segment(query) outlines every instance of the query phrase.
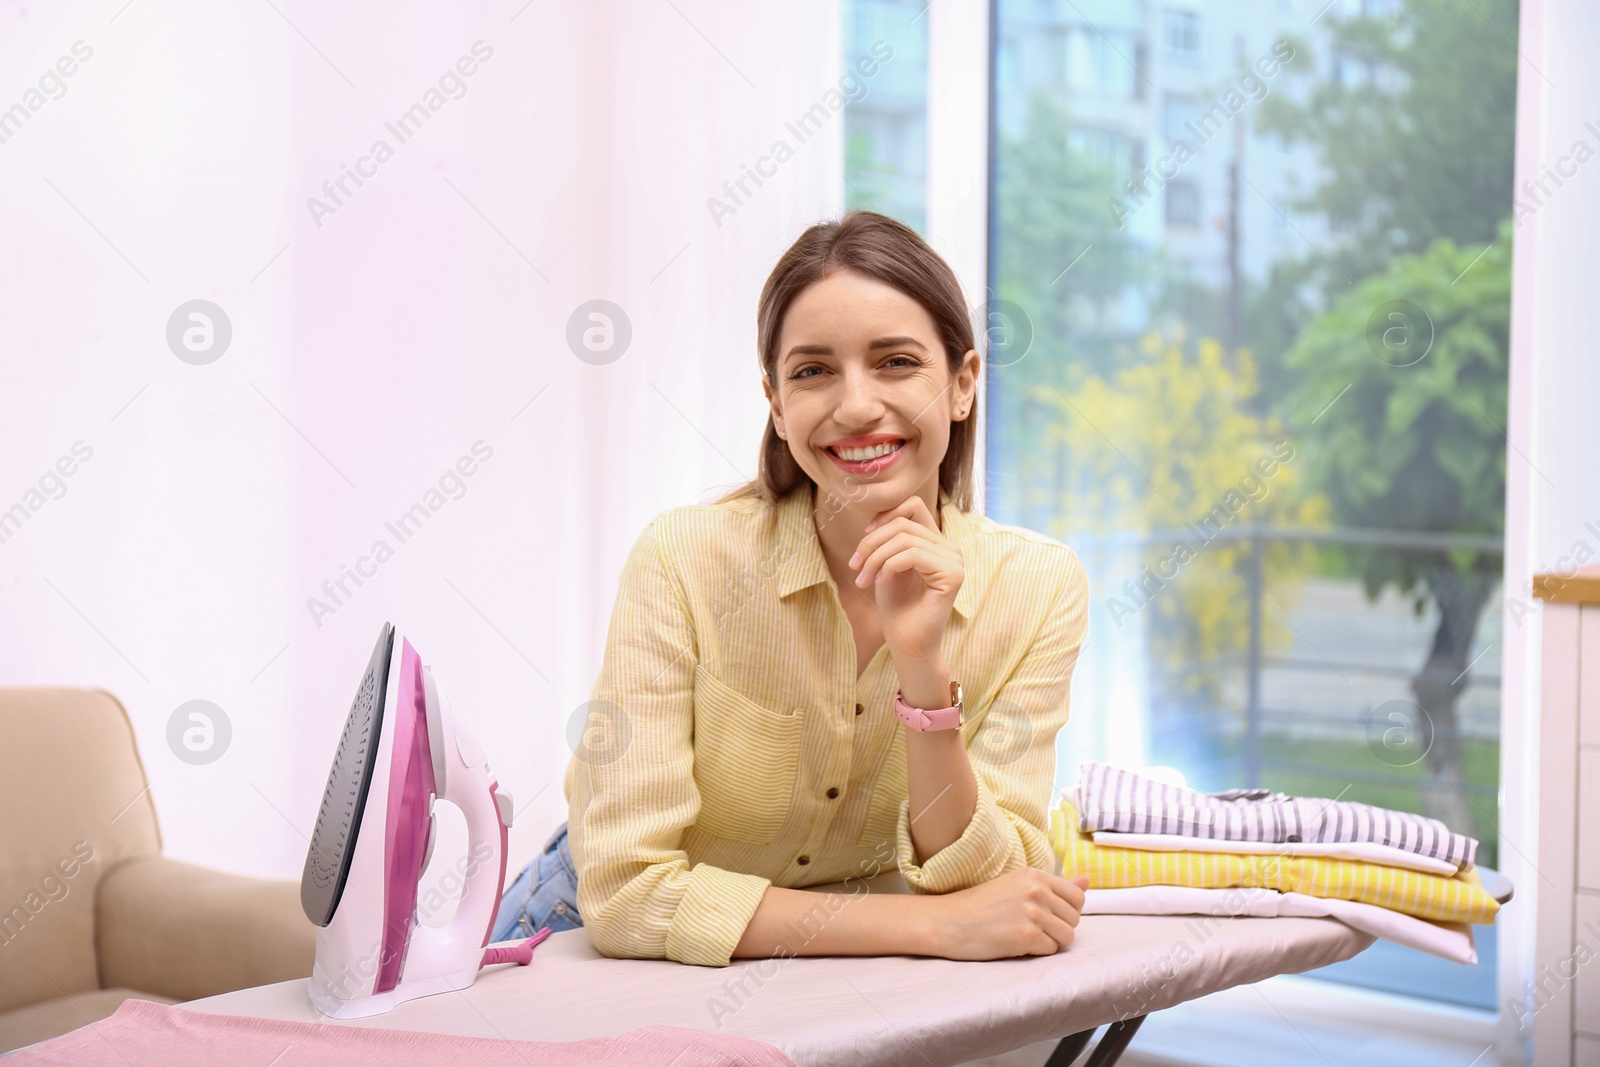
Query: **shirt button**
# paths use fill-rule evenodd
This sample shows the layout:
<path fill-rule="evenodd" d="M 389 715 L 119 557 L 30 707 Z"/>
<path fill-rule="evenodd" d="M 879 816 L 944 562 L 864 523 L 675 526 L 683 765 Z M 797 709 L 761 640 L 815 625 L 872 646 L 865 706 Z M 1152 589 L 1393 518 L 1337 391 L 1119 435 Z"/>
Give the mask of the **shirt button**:
<path fill-rule="evenodd" d="M 805 855 L 802 855 L 798 857 L 796 862 L 801 865 L 805 865 L 809 863 L 809 857 Z"/>
<path fill-rule="evenodd" d="M 566 903 L 563 901 L 558 900 L 555 904 L 553 910 L 558 914 L 565 915 L 568 910 Z"/>
<path fill-rule="evenodd" d="M 830 787 L 827 791 L 826 796 L 830 799 L 837 798 L 839 791 L 836 787 Z"/>
<path fill-rule="evenodd" d="M 863 714 L 864 710 L 863 705 L 858 702 L 855 706 L 855 715 L 859 716 Z"/>

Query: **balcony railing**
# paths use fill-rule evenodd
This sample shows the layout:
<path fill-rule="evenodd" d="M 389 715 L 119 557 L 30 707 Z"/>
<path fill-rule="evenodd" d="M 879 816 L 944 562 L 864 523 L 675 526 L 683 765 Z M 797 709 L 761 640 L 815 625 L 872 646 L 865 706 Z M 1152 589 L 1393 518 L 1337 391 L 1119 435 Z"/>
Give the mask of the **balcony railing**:
<path fill-rule="evenodd" d="M 1238 522 L 1208 534 L 1206 544 L 1231 543 L 1247 547 L 1240 570 L 1249 585 L 1248 636 L 1243 656 L 1183 664 L 1169 672 L 1174 674 L 1242 666 L 1245 678 L 1245 706 L 1218 708 L 1206 718 L 1232 717 L 1242 712 L 1244 721 L 1243 786 L 1259 787 L 1264 765 L 1301 774 L 1326 773 L 1326 769 L 1309 761 L 1262 757 L 1262 740 L 1264 724 L 1319 722 L 1331 726 L 1361 724 L 1349 717 L 1268 707 L 1262 699 L 1262 675 L 1268 667 L 1290 667 L 1298 671 L 1342 673 L 1346 671 L 1406 677 L 1414 677 L 1418 670 L 1387 663 L 1332 662 L 1327 660 L 1264 656 L 1262 643 L 1263 559 L 1267 545 L 1276 542 L 1303 542 L 1434 553 L 1466 550 L 1503 555 L 1504 541 L 1499 535 L 1347 527 L 1329 528 L 1289 527 Z M 1069 542 L 1087 564 L 1109 552 L 1164 548 L 1196 539 L 1195 529 L 1158 529 L 1072 537 Z M 1399 773 L 1338 767 L 1338 776 L 1375 784 L 1415 786 L 1418 780 Z M 1497 788 L 1491 783 L 1457 780 L 1453 783 L 1468 793 L 1494 794 Z M 1468 684 L 1499 688 L 1499 674 L 1472 677 Z M 1434 725 L 1436 736 L 1447 734 L 1450 728 Z"/>

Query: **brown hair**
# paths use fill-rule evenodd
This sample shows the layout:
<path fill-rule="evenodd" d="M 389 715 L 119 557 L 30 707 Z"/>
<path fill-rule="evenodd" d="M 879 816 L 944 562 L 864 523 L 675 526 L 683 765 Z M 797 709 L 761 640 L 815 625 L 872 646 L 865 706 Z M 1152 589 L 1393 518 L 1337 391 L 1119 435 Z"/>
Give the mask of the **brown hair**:
<path fill-rule="evenodd" d="M 806 289 L 843 268 L 891 286 L 919 303 L 934 321 L 953 376 L 959 369 L 966 352 L 975 348 L 973 329 L 958 281 L 948 264 L 911 228 L 894 219 L 872 211 L 851 210 L 838 220 L 812 225 L 785 252 L 766 281 L 757 306 L 758 356 L 763 374 L 776 385 L 777 348 L 783 319 L 793 301 Z M 813 483 L 794 459 L 787 442 L 778 436 L 769 413 L 760 448 L 758 477 L 723 496 L 719 502 L 752 496 L 775 502 L 800 485 Z M 939 471 L 939 491 L 962 511 L 971 510 L 976 424 L 975 413 L 962 420 L 952 420 L 948 446 Z"/>

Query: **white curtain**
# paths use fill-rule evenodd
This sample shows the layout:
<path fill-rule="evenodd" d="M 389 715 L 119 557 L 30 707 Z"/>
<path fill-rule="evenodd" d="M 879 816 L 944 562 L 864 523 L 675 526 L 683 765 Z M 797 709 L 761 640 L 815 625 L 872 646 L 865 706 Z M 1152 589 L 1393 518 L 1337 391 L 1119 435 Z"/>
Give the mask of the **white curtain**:
<path fill-rule="evenodd" d="M 650 517 L 753 476 L 764 411 L 754 354 L 756 298 L 779 253 L 808 225 L 842 210 L 842 116 L 832 109 L 842 61 L 836 5 L 746 5 L 726 0 L 330 7 L 281 0 L 241 6 L 116 0 L 0 13 L 0 109 L 0 292 L 4 293 L 0 551 L 0 683 L 104 686 L 129 707 L 169 855 L 247 873 L 298 878 L 336 738 L 382 620 L 395 621 L 437 671 L 518 806 L 511 863 L 524 862 L 562 818 L 568 720 L 593 685 L 621 561 Z M 623 310 L 632 338 L 622 355 L 568 344 L 579 306 L 603 299 Z M 204 763 L 171 726 L 176 709 L 194 699 L 220 707 L 230 735 L 219 759 Z M 592 341 L 620 337 L 620 317 L 577 319 Z M 791 150 L 757 185 L 746 174 L 781 141 Z M 792 122 L 822 116 L 803 141 Z"/>

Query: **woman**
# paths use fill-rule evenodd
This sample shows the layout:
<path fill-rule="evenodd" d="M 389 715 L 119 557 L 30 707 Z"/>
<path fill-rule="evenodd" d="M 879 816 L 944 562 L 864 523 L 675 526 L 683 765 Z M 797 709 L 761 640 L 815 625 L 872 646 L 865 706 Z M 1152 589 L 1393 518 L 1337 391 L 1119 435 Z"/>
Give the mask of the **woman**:
<path fill-rule="evenodd" d="M 910 954 L 973 960 L 1053 953 L 1072 942 L 1087 882 L 1060 878 L 1047 836 L 1057 734 L 1068 718 L 1069 681 L 1086 633 L 1087 579 L 1074 553 L 1060 542 L 970 513 L 979 360 L 959 285 L 948 266 L 910 228 L 879 214 L 857 211 L 807 230 L 778 262 L 759 299 L 758 346 L 769 415 L 757 479 L 713 504 L 674 508 L 657 517 L 636 541 L 622 575 L 585 738 L 565 772 L 570 816 L 502 898 L 494 939 L 583 925 L 601 954 L 724 966 L 734 957 Z M 912 893 L 868 893 L 859 880 L 896 869 Z M 839 882 L 855 890 L 823 895 L 798 888 Z"/>

